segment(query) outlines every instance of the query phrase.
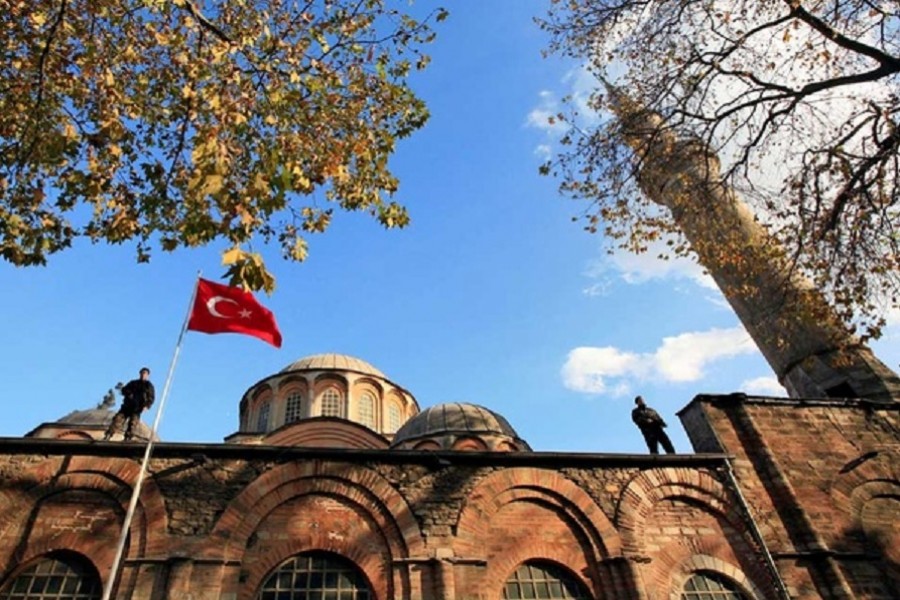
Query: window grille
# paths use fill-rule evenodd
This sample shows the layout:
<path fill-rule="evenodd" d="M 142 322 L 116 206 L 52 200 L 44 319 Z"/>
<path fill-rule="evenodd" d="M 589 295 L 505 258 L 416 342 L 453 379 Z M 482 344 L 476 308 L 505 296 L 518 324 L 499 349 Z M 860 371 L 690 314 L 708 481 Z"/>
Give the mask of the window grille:
<path fill-rule="evenodd" d="M 390 404 L 388 410 L 388 430 L 391 434 L 395 432 L 401 427 L 401 412 L 400 407 L 395 404 Z"/>
<path fill-rule="evenodd" d="M 706 571 L 694 573 L 685 584 L 681 596 L 681 600 L 747 600 L 746 596 L 732 581 L 717 573 Z"/>
<path fill-rule="evenodd" d="M 257 426 L 257 431 L 263 432 L 268 430 L 268 423 L 269 419 L 270 405 L 268 401 L 264 401 L 264 402 L 260 404 L 258 411 Z"/>
<path fill-rule="evenodd" d="M 520 565 L 504 585 L 503 600 L 536 599 L 559 600 L 590 600 L 590 596 L 581 583 L 576 580 L 574 576 L 563 568 L 550 563 L 530 561 Z"/>
<path fill-rule="evenodd" d="M 321 416 L 343 417 L 344 415 L 342 397 L 340 393 L 334 388 L 327 388 L 322 395 L 321 404 Z"/>
<path fill-rule="evenodd" d="M 91 567 L 79 561 L 44 558 L 30 566 L 13 579 L 0 593 L 0 600 L 97 600 L 101 598 L 101 586 L 99 578 Z"/>
<path fill-rule="evenodd" d="M 293 392 L 287 398 L 285 412 L 285 424 L 293 423 L 300 420 L 303 416 L 303 398 L 302 394 L 298 392 Z"/>
<path fill-rule="evenodd" d="M 306 600 L 310 599 L 333 600 L 375 600 L 364 576 L 353 563 L 336 555 L 320 552 L 312 552 L 294 556 L 283 563 L 264 581 L 256 600 Z"/>
<path fill-rule="evenodd" d="M 368 427 L 374 429 L 375 425 L 374 412 L 375 400 L 371 394 L 364 392 L 360 398 L 358 408 L 358 414 L 359 422 Z"/>

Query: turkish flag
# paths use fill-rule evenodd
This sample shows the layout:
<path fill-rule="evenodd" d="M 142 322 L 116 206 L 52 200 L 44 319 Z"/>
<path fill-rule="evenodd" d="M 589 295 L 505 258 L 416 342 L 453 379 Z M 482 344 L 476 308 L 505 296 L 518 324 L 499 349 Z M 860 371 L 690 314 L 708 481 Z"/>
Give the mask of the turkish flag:
<path fill-rule="evenodd" d="M 283 341 L 272 312 L 257 302 L 253 295 L 241 288 L 228 286 L 201 279 L 198 282 L 196 294 L 187 329 L 210 334 L 225 333 L 237 333 L 253 336 L 280 348 Z"/>

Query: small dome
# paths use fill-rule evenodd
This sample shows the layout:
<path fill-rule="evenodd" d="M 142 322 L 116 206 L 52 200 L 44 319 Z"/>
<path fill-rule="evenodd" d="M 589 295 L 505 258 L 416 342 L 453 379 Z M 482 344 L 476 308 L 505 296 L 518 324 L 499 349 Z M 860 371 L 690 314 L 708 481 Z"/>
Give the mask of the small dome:
<path fill-rule="evenodd" d="M 82 425 L 99 425 L 108 426 L 112 419 L 115 412 L 102 408 L 94 408 L 96 409 L 79 410 L 73 411 L 56 422 L 61 424 Z"/>
<path fill-rule="evenodd" d="M 281 373 L 302 370 L 337 370 L 354 371 L 369 375 L 373 375 L 384 379 L 388 379 L 384 373 L 369 363 L 361 359 L 348 355 L 333 353 L 326 353 L 304 357 L 292 363 L 281 370 Z"/>
<path fill-rule="evenodd" d="M 482 406 L 466 403 L 444 403 L 426 409 L 405 423 L 396 433 L 392 446 L 412 447 L 417 442 L 428 440 L 434 441 L 443 447 L 460 438 L 477 438 L 487 442 L 489 438 L 493 442 L 486 445 L 490 450 L 498 446 L 496 440 L 504 440 L 513 446 L 504 446 L 504 449 L 530 449 L 504 417 Z"/>
<path fill-rule="evenodd" d="M 97 439 L 101 439 L 114 417 L 115 411 L 102 405 L 92 409 L 73 411 L 54 422 L 44 423 L 25 436 L 27 437 L 48 438 L 73 437 L 73 432 L 81 432 L 82 437 Z M 134 433 L 137 440 L 148 440 L 151 434 L 151 428 L 141 420 L 137 422 Z M 119 439 L 120 434 L 116 434 L 113 439 Z M 154 435 L 154 440 L 158 441 L 158 437 Z"/>

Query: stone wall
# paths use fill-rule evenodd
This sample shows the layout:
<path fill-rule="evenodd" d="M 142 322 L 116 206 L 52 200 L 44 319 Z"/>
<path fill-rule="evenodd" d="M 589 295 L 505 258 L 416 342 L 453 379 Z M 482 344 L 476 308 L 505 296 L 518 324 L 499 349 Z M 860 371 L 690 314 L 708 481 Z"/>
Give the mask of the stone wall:
<path fill-rule="evenodd" d="M 675 599 L 688 576 L 695 571 L 716 571 L 736 582 L 749 598 L 777 598 L 776 587 L 736 496 L 729 487 L 722 455 L 642 456 L 530 453 L 517 454 L 367 450 L 356 451 L 219 445 L 161 444 L 157 446 L 135 519 L 116 598 L 150 600 L 251 600 L 272 571 L 290 557 L 309 550 L 332 552 L 352 561 L 364 575 L 377 599 L 494 600 L 501 598 L 505 582 L 522 562 L 538 560 L 564 568 L 595 598 Z M 50 552 L 65 550 L 86 558 L 106 581 L 129 495 L 138 472 L 140 445 L 37 440 L 0 440 L 0 587 L 24 567 Z M 870 527 L 882 527 L 890 507 L 882 503 L 863 510 Z"/>
<path fill-rule="evenodd" d="M 698 396 L 680 415 L 696 448 L 733 455 L 734 473 L 768 547 L 776 561 L 791 594 L 795 598 L 852 598 L 897 599 L 900 537 L 900 405 L 867 402 L 863 400 L 800 400 L 753 398 L 738 394 L 729 396 Z"/>

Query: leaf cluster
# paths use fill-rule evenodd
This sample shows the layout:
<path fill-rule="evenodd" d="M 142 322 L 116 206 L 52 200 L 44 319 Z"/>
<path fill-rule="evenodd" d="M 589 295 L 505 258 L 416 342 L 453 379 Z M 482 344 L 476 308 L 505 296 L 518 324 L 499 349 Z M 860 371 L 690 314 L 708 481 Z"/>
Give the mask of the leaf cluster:
<path fill-rule="evenodd" d="M 16 265 L 39 265 L 80 237 L 113 243 L 135 242 L 139 261 L 148 261 L 154 248 L 169 251 L 223 241 L 231 283 L 272 291 L 275 282 L 251 244 L 275 240 L 291 261 L 306 257 L 306 234 L 325 231 L 335 208 L 371 213 L 384 227 L 403 227 L 410 221 L 405 209 L 392 198 L 399 184 L 387 166 L 397 141 L 424 126 L 429 112 L 408 86 L 410 71 L 428 64 L 421 48 L 435 37 L 428 22 L 444 19 L 447 12 L 438 9 L 421 22 L 381 0 L 0 0 L 0 256 Z"/>
<path fill-rule="evenodd" d="M 752 205 L 757 217 L 786 248 L 796 268 L 815 281 L 847 322 L 855 322 L 866 336 L 879 336 L 885 310 L 900 304 L 900 233 L 900 122 L 900 13 L 895 2 L 860 0 L 555 0 L 542 25 L 552 36 L 550 50 L 581 60 L 589 70 L 661 117 L 658 130 L 703 143 L 722 159 L 721 182 L 739 190 Z M 571 126 L 559 155 L 542 169 L 560 178 L 563 193 L 589 201 L 583 216 L 591 232 L 601 228 L 624 247 L 639 250 L 658 237 L 676 230 L 669 214 L 645 200 L 635 180 L 643 152 L 624 145 L 619 124 L 608 116 L 610 97 L 600 83 L 587 104 L 592 114 L 560 114 Z M 679 241 L 680 252 L 690 251 Z"/>

